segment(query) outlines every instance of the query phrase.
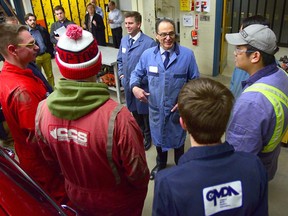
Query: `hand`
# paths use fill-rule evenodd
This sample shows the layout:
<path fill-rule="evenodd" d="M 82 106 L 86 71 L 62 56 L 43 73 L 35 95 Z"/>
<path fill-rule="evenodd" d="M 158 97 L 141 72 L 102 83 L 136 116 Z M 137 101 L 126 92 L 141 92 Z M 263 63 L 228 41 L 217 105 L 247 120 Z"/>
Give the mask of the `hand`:
<path fill-rule="evenodd" d="M 176 110 L 178 107 L 178 103 L 171 109 L 171 112 L 177 111 Z"/>
<path fill-rule="evenodd" d="M 134 87 L 133 87 L 132 91 L 135 97 L 141 102 L 149 103 L 148 102 L 147 96 L 148 96 L 151 94 L 146 92 L 143 90 L 143 89 L 136 86 Z"/>

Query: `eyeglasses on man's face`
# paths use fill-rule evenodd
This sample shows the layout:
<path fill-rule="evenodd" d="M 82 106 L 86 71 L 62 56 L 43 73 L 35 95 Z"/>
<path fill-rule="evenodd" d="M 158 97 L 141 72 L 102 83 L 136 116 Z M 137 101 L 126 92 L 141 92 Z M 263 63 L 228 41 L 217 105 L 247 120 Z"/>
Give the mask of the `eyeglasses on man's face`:
<path fill-rule="evenodd" d="M 156 33 L 162 38 L 167 38 L 169 36 L 171 38 L 175 38 L 176 35 L 175 32 L 163 33 L 165 32 L 161 33 Z"/>
<path fill-rule="evenodd" d="M 235 47 L 234 54 L 238 54 L 237 55 L 244 53 L 252 53 L 256 51 L 252 50 L 247 50 L 241 49 L 237 47 Z"/>
<path fill-rule="evenodd" d="M 29 48 L 34 48 L 35 44 L 36 46 L 36 42 L 34 39 L 33 42 L 25 44 L 20 44 L 22 43 L 16 45 L 20 46 L 23 46 Z"/>

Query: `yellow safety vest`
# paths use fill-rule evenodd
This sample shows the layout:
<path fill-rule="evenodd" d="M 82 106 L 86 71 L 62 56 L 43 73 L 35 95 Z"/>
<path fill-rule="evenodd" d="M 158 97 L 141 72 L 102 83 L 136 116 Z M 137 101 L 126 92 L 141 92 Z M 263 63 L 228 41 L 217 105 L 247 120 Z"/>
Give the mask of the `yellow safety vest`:
<path fill-rule="evenodd" d="M 283 143 L 287 144 L 288 142 L 288 130 L 287 130 L 282 140 L 282 144 Z"/>
<path fill-rule="evenodd" d="M 285 119 L 284 112 L 282 104 L 284 105 L 284 107 L 288 108 L 288 96 L 285 94 L 280 90 L 270 85 L 262 83 L 256 83 L 245 89 L 243 93 L 246 92 L 259 92 L 263 94 L 270 102 L 273 106 L 276 117 L 276 122 L 273 134 L 270 140 L 267 145 L 266 145 L 262 151 L 264 153 L 272 152 L 277 146 L 281 141 L 282 138 L 287 131 L 287 125 L 285 129 L 284 127 Z"/>

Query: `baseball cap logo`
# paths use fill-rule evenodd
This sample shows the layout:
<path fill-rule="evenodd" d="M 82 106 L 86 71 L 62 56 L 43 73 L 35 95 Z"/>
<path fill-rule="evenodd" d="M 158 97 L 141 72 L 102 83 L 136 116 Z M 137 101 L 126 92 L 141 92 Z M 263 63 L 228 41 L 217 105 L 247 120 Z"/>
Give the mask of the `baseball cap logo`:
<path fill-rule="evenodd" d="M 248 35 L 245 30 L 241 30 L 243 31 L 240 31 L 241 36 L 244 38 L 248 37 Z"/>

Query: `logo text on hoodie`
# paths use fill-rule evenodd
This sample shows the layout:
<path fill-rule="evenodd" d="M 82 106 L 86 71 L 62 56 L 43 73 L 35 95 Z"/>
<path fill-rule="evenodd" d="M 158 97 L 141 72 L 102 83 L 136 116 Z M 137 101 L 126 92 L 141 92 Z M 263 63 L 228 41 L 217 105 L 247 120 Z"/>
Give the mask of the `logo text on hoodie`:
<path fill-rule="evenodd" d="M 89 135 L 89 132 L 85 131 L 75 127 L 71 127 L 71 126 L 68 128 L 61 126 L 57 126 L 53 125 L 55 126 L 49 126 L 49 129 L 51 137 L 57 141 L 71 142 L 72 141 L 76 144 L 80 145 L 84 147 L 87 147 L 87 143 Z"/>

